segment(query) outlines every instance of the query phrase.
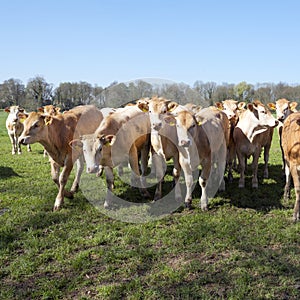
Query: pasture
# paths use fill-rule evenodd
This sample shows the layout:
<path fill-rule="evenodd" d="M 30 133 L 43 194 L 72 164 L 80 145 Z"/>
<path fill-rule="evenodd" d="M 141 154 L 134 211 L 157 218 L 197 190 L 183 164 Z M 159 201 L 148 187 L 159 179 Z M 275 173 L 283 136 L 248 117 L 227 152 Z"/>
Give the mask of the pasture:
<path fill-rule="evenodd" d="M 51 179 L 48 159 L 43 157 L 43 147 L 35 143 L 30 154 L 23 146 L 23 154 L 12 156 L 10 143 L 5 128 L 6 113 L 0 111 L 0 283 L 0 299 L 300 299 L 300 224 L 292 222 L 292 210 L 295 198 L 294 191 L 288 204 L 283 201 L 283 181 L 281 167 L 281 154 L 276 130 L 274 135 L 269 164 L 269 179 L 262 179 L 262 165 L 259 166 L 259 188 L 253 191 L 250 180 L 251 168 L 249 167 L 245 189 L 238 189 L 238 174 L 234 172 L 234 183 L 225 185 L 227 189 L 210 200 L 208 212 L 203 212 L 198 208 L 199 198 L 199 188 L 194 189 L 193 210 L 179 209 L 161 219 L 142 223 L 130 223 L 117 220 L 102 213 L 89 202 L 80 190 L 72 200 L 66 199 L 61 211 L 51 212 L 57 190 Z M 142 201 L 138 193 L 117 180 L 115 193 L 133 201 Z M 171 176 L 166 176 L 166 185 L 170 184 Z M 95 181 L 95 175 L 84 175 L 89 177 Z"/>

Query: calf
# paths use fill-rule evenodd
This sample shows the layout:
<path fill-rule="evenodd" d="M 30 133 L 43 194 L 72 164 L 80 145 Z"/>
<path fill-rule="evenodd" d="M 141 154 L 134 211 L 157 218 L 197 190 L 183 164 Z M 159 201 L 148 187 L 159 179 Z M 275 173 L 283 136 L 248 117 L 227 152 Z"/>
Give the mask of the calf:
<path fill-rule="evenodd" d="M 191 207 L 193 184 L 194 184 L 193 171 L 197 170 L 198 166 L 202 165 L 202 170 L 198 180 L 202 191 L 201 198 L 201 207 L 203 210 L 207 210 L 208 201 L 207 188 L 207 183 L 210 175 L 212 162 L 211 158 L 212 156 L 209 139 L 202 125 L 199 125 L 193 114 L 188 111 L 183 110 L 174 114 L 178 139 L 179 161 L 184 174 L 186 187 L 185 206 L 187 207 Z"/>
<path fill-rule="evenodd" d="M 20 154 L 22 153 L 21 149 L 21 145 L 19 144 L 18 139 L 21 134 L 23 131 L 24 127 L 19 115 L 24 113 L 24 109 L 18 106 L 12 106 L 5 108 L 5 112 L 8 112 L 8 116 L 6 120 L 6 126 L 9 137 L 11 141 L 12 149 L 12 153 L 13 155 L 17 153 Z M 30 152 L 31 150 L 30 145 L 28 145 L 28 151 Z"/>
<path fill-rule="evenodd" d="M 163 98 L 155 97 L 151 99 L 142 99 L 138 101 L 138 107 L 144 111 L 149 112 L 151 131 L 151 146 L 152 162 L 158 182 L 154 197 L 154 200 L 159 200 L 162 196 L 162 183 L 164 178 L 166 167 L 166 162 L 172 159 L 174 165 L 173 170 L 173 174 L 175 185 L 175 195 L 176 199 L 181 199 L 180 185 L 178 183 L 180 175 L 181 169 L 179 162 L 178 142 L 176 128 L 170 125 L 170 122 L 166 121 L 167 113 L 175 109 L 178 105 L 177 103 Z"/>
<path fill-rule="evenodd" d="M 98 172 L 100 165 L 104 167 L 105 171 L 107 186 L 109 191 L 113 192 L 114 183 L 113 168 L 119 165 L 125 161 L 129 163 L 133 171 L 132 176 L 132 184 L 139 186 L 143 196 L 150 197 L 145 187 L 145 175 L 147 168 L 150 143 L 150 137 L 149 132 L 150 128 L 149 117 L 136 106 L 128 106 L 106 116 L 97 129 L 94 134 L 88 135 L 84 135 L 78 140 L 72 141 L 72 147 L 80 147 L 83 151 L 87 166 L 87 173 L 94 173 Z M 111 204 L 110 193 L 108 192 L 104 205 L 107 209 Z M 141 175 L 139 168 L 139 153 L 141 158 Z M 136 182 L 139 178 L 140 183 Z"/>
<path fill-rule="evenodd" d="M 290 191 L 291 175 L 293 180 L 295 189 L 296 199 L 294 207 L 294 211 L 293 215 L 294 221 L 299 220 L 300 200 L 300 142 L 300 112 L 295 112 L 287 117 L 283 125 L 282 132 L 282 144 L 285 162 L 286 182 L 284 190 L 284 199 L 287 200 L 290 196 Z"/>
<path fill-rule="evenodd" d="M 277 126 L 278 122 L 272 115 L 265 105 L 258 101 L 254 101 L 253 103 L 249 103 L 246 110 L 240 114 L 238 123 L 234 129 L 233 137 L 236 147 L 236 151 L 239 163 L 240 171 L 239 187 L 243 189 L 245 182 L 245 178 L 244 174 L 247 160 L 252 154 L 253 158 L 252 166 L 253 170 L 252 187 L 257 189 L 258 185 L 257 173 L 258 161 L 263 146 L 264 148 L 264 160 L 265 164 L 264 175 L 266 178 L 268 175 L 268 165 L 269 153 L 273 132 L 273 128 Z"/>
<path fill-rule="evenodd" d="M 24 115 L 25 120 L 24 125 L 24 130 L 22 134 L 19 138 L 19 142 L 25 145 L 32 144 L 38 142 L 44 146 L 50 157 L 52 179 L 57 185 L 59 190 L 54 205 L 54 210 L 58 210 L 63 205 L 64 196 L 71 198 L 78 189 L 80 178 L 83 168 L 83 159 L 82 152 L 78 151 L 73 151 L 69 144 L 74 138 L 79 138 L 80 135 L 92 133 L 95 131 L 102 119 L 102 113 L 95 107 L 91 105 L 79 106 L 74 108 L 63 114 L 56 116 L 49 116 L 39 112 L 31 112 L 28 116 Z M 77 170 L 75 178 L 71 188 L 70 192 L 66 191 L 65 187 L 74 163 L 77 159 Z M 59 174 L 61 166 L 63 171 Z"/>

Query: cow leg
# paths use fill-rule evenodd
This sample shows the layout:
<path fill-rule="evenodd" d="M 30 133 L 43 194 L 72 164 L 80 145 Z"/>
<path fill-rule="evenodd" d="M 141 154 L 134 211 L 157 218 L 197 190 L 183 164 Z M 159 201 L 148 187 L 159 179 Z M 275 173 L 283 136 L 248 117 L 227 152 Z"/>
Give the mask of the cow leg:
<path fill-rule="evenodd" d="M 239 183 L 238 187 L 240 188 L 244 188 L 245 184 L 245 174 L 244 176 L 245 170 L 245 166 L 246 164 L 244 156 L 240 153 L 237 153 L 239 164 L 239 168 L 240 176 Z"/>
<path fill-rule="evenodd" d="M 14 137 L 16 150 L 17 150 L 19 155 L 22 154 L 21 145 L 18 141 L 18 137 L 16 134 Z"/>
<path fill-rule="evenodd" d="M 11 151 L 12 155 L 16 154 L 16 143 L 15 138 L 13 134 L 9 134 L 9 137 L 11 142 L 12 148 L 12 153 Z"/>
<path fill-rule="evenodd" d="M 149 151 L 149 147 L 143 147 L 141 150 L 141 176 L 140 178 L 142 187 L 146 187 L 146 176 L 148 165 L 148 159 Z M 150 198 L 150 195 L 149 196 Z"/>
<path fill-rule="evenodd" d="M 271 144 L 269 144 L 265 146 L 264 149 L 264 178 L 268 178 L 269 177 L 268 168 L 269 155 L 270 149 Z"/>
<path fill-rule="evenodd" d="M 284 191 L 284 199 L 286 202 L 290 198 L 290 194 L 291 178 L 291 174 L 290 169 L 287 163 L 285 161 L 285 173 L 286 181 Z"/>
<path fill-rule="evenodd" d="M 180 155 L 179 158 L 181 167 L 183 171 L 184 175 L 185 182 L 186 186 L 186 193 L 184 203 L 185 203 L 185 207 L 190 209 L 191 208 L 192 198 L 193 177 L 191 165 L 190 166 L 189 159 L 184 159 L 183 155 Z"/>
<path fill-rule="evenodd" d="M 261 148 L 259 149 L 257 149 L 253 155 L 252 169 L 253 169 L 252 186 L 252 188 L 258 188 L 258 179 L 257 175 L 258 167 L 258 162 L 261 150 Z"/>
<path fill-rule="evenodd" d="M 31 146 L 29 143 L 27 146 L 27 151 L 30 152 L 32 151 Z"/>
<path fill-rule="evenodd" d="M 139 189 L 142 196 L 145 197 L 150 198 L 150 195 L 145 186 L 142 179 L 141 178 L 139 168 L 138 159 L 138 155 L 137 150 L 135 146 L 134 146 L 130 149 L 129 156 L 129 161 L 132 171 L 132 183 L 134 183 L 133 185 L 138 182 L 139 179 L 140 183 L 140 187 Z"/>
<path fill-rule="evenodd" d="M 300 177 L 300 171 L 297 170 L 297 166 L 293 165 L 295 166 L 291 166 L 291 172 L 294 184 L 294 186 L 296 198 L 294 206 L 294 210 L 293 217 L 294 221 L 298 221 L 299 219 L 300 201 L 300 180 L 299 175 Z"/>
<path fill-rule="evenodd" d="M 69 198 L 73 198 L 73 194 L 74 193 L 65 191 L 65 187 L 70 174 L 72 170 L 73 166 L 72 160 L 68 160 L 66 164 L 63 168 L 61 173 L 59 177 L 59 191 L 56 198 L 53 210 L 55 211 L 60 209 L 64 201 L 64 196 L 68 197 Z"/>
<path fill-rule="evenodd" d="M 164 158 L 155 152 L 153 152 L 152 155 L 152 162 L 155 170 L 155 174 L 156 178 L 158 181 L 156 189 L 154 196 L 154 201 L 158 201 L 157 200 L 162 198 L 162 184 L 165 173 L 165 168 L 166 166 Z"/>
<path fill-rule="evenodd" d="M 114 180 L 113 169 L 110 167 L 104 167 L 105 171 L 106 181 L 108 190 L 106 198 L 104 204 L 104 208 L 109 208 L 110 205 L 111 207 L 111 200 L 112 194 L 114 187 Z"/>
<path fill-rule="evenodd" d="M 179 162 L 179 158 L 177 154 L 176 157 L 173 158 L 174 163 L 173 174 L 175 185 L 175 200 L 177 201 L 181 201 L 182 198 L 180 185 L 179 180 L 180 179 L 181 167 Z"/>
<path fill-rule="evenodd" d="M 50 161 L 51 169 L 51 175 L 52 179 L 54 182 L 58 187 L 59 189 L 59 177 L 60 167 L 55 161 L 50 158 L 49 161 Z"/>
<path fill-rule="evenodd" d="M 199 183 L 202 192 L 200 201 L 201 209 L 204 211 L 208 210 L 208 205 L 207 186 L 207 182 L 210 175 L 211 169 L 211 160 L 206 158 L 201 163 L 202 169 L 201 174 L 199 178 Z"/>
<path fill-rule="evenodd" d="M 76 162 L 77 168 L 76 175 L 71 188 L 70 192 L 73 193 L 77 192 L 79 187 L 80 179 L 82 173 L 84 168 L 84 158 L 82 154 L 77 160 Z"/>

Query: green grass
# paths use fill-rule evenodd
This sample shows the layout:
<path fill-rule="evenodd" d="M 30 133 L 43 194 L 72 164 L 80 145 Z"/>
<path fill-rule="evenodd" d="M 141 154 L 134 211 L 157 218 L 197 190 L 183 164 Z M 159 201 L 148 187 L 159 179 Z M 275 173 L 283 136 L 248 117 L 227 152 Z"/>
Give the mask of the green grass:
<path fill-rule="evenodd" d="M 23 147 L 23 154 L 12 156 L 5 125 L 6 114 L 0 113 L 0 279 L 0 299 L 300 299 L 300 264 L 299 223 L 292 222 L 292 209 L 295 198 L 294 193 L 288 203 L 283 202 L 283 189 L 284 183 L 281 170 L 281 155 L 276 131 L 271 151 L 269 179 L 260 181 L 259 190 L 253 190 L 248 175 L 245 189 L 238 190 L 238 175 L 234 173 L 234 182 L 210 201 L 208 212 L 202 212 L 198 207 L 200 191 L 197 187 L 194 192 L 193 211 L 180 209 L 162 219 L 145 223 L 128 223 L 116 220 L 102 213 L 88 202 L 81 191 L 72 200 L 66 199 L 62 211 L 51 212 L 57 190 L 50 177 L 49 161 L 42 154 L 42 147 L 37 144 L 33 145 L 33 153 L 27 153 Z M 139 193 L 116 181 L 116 193 L 139 202 Z M 170 184 L 171 177 L 168 175 L 166 184 Z M 260 165 L 260 178 L 262 178 L 262 169 Z"/>

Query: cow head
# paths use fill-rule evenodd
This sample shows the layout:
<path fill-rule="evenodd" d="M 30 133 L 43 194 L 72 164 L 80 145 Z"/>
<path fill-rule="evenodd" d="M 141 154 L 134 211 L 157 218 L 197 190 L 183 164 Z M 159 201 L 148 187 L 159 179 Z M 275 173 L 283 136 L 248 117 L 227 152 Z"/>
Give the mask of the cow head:
<path fill-rule="evenodd" d="M 33 112 L 29 113 L 31 114 L 20 114 L 20 118 L 25 119 L 24 124 L 24 129 L 22 134 L 19 138 L 19 142 L 24 145 L 31 144 L 42 141 L 46 137 L 47 131 L 47 126 L 51 125 L 52 121 L 52 117 L 43 115 L 44 114 Z"/>
<path fill-rule="evenodd" d="M 149 100 L 145 103 L 146 102 L 138 102 L 138 107 L 144 111 L 150 112 L 149 113 L 151 130 L 158 131 L 162 128 L 164 115 L 168 113 L 173 111 L 178 105 L 176 102 L 164 99 L 163 98 L 153 97 L 153 98 Z"/>
<path fill-rule="evenodd" d="M 94 133 L 89 135 L 83 135 L 78 139 L 72 140 L 69 144 L 74 151 L 82 151 L 86 162 L 86 169 L 87 173 L 98 173 L 100 165 L 103 154 L 104 148 L 112 146 L 114 144 L 116 137 L 115 135 L 104 135 L 97 137 Z"/>
<path fill-rule="evenodd" d="M 297 102 L 290 102 L 289 100 L 282 98 L 283 99 L 279 99 L 274 103 L 268 103 L 268 107 L 273 110 L 276 110 L 276 114 L 277 118 L 280 122 L 284 122 L 285 119 L 292 113 L 298 111 L 296 110 Z"/>
<path fill-rule="evenodd" d="M 191 132 L 197 125 L 197 121 L 194 116 L 189 112 L 184 110 L 173 114 L 175 118 L 176 122 L 176 126 L 178 141 L 178 146 L 183 147 L 188 147 L 193 144 L 192 143 Z"/>
<path fill-rule="evenodd" d="M 218 109 L 223 111 L 227 116 L 230 121 L 232 120 L 237 121 L 240 113 L 244 108 L 246 105 L 246 103 L 244 102 L 239 102 L 235 100 L 231 99 L 228 99 L 221 102 L 216 102 L 215 105 Z"/>
<path fill-rule="evenodd" d="M 10 123 L 15 124 L 19 121 L 21 112 L 22 113 L 24 113 L 24 109 L 18 106 L 12 106 L 5 108 L 5 113 L 6 111 L 9 115 L 8 117 Z"/>
<path fill-rule="evenodd" d="M 255 116 L 252 121 L 256 126 L 263 127 L 267 126 L 270 127 L 275 127 L 279 124 L 278 120 L 275 119 L 265 105 L 264 105 L 259 101 L 257 100 L 252 103 L 247 104 L 247 109 L 252 112 L 253 116 Z"/>
<path fill-rule="evenodd" d="M 53 105 L 48 105 L 38 108 L 38 111 L 44 113 L 44 115 L 55 116 L 59 114 L 60 112 L 60 108 Z"/>

